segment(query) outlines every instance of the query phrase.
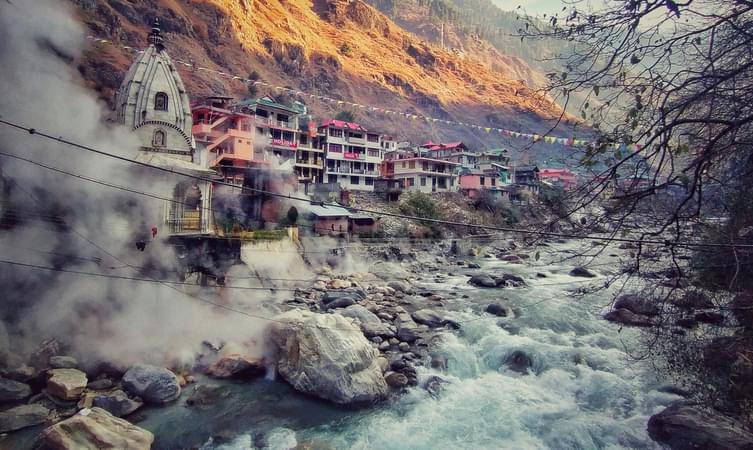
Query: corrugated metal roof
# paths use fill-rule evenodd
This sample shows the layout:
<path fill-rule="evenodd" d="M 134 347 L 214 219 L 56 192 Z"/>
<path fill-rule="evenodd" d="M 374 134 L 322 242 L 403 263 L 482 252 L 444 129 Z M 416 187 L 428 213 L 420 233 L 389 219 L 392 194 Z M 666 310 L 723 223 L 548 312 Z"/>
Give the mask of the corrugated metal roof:
<path fill-rule="evenodd" d="M 344 208 L 331 206 L 326 206 L 314 205 L 309 207 L 309 213 L 310 213 L 318 217 L 348 217 L 352 214 L 348 210 Z"/>

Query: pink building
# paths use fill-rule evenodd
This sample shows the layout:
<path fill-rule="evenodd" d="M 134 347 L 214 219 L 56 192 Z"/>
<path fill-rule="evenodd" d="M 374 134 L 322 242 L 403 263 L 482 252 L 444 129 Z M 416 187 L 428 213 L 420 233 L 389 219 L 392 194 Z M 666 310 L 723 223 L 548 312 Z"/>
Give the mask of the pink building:
<path fill-rule="evenodd" d="M 540 170 L 539 174 L 539 178 L 556 186 L 559 186 L 566 190 L 574 189 L 577 185 L 577 175 L 568 169 L 563 169 L 545 168 Z"/>
<path fill-rule="evenodd" d="M 496 174 L 485 173 L 480 171 L 469 172 L 459 175 L 459 182 L 460 190 L 471 198 L 476 198 L 480 194 L 482 190 L 499 190 L 500 186 L 499 179 Z"/>

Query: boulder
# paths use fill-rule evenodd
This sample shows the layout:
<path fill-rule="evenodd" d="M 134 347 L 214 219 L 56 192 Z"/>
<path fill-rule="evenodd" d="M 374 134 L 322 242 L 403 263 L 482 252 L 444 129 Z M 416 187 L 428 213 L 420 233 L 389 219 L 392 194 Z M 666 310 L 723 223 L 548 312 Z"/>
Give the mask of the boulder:
<path fill-rule="evenodd" d="M 397 292 L 401 292 L 407 294 L 411 294 L 415 291 L 406 283 L 401 281 L 391 281 L 386 285 L 395 291 Z"/>
<path fill-rule="evenodd" d="M 205 372 L 208 376 L 216 378 L 250 378 L 262 376 L 266 373 L 266 369 L 261 360 L 238 354 L 232 354 L 223 356 L 208 366 Z"/>
<path fill-rule="evenodd" d="M 516 287 L 525 286 L 525 282 L 523 278 L 517 275 L 509 274 L 506 273 L 497 277 L 493 277 L 495 281 L 497 286 L 509 286 Z"/>
<path fill-rule="evenodd" d="M 497 282 L 490 276 L 486 274 L 478 274 L 480 275 L 475 275 L 470 278 L 469 283 L 475 286 L 479 287 L 492 288 L 497 287 Z"/>
<path fill-rule="evenodd" d="M 492 314 L 499 317 L 506 317 L 510 315 L 510 311 L 508 307 L 501 303 L 492 303 L 487 306 L 485 310 L 487 313 Z"/>
<path fill-rule="evenodd" d="M 335 279 L 331 281 L 331 285 L 333 289 L 341 289 L 350 288 L 352 284 L 351 283 L 350 281 L 338 279 Z"/>
<path fill-rule="evenodd" d="M 444 326 L 447 322 L 445 318 L 441 315 L 435 311 L 430 309 L 421 309 L 412 313 L 412 317 L 415 322 L 426 325 L 432 328 L 436 328 Z"/>
<path fill-rule="evenodd" d="M 439 396 L 443 390 L 445 384 L 448 384 L 448 381 L 438 376 L 434 375 L 427 378 L 423 385 L 424 389 L 431 395 L 435 397 Z"/>
<path fill-rule="evenodd" d="M 396 335 L 397 339 L 401 341 L 410 343 L 416 341 L 419 337 L 418 327 L 417 327 L 416 323 L 411 320 L 411 321 L 398 322 Z"/>
<path fill-rule="evenodd" d="M 349 306 L 354 305 L 357 301 L 352 297 L 348 296 L 344 296 L 336 299 L 330 302 L 325 304 L 324 309 L 326 310 L 338 308 L 345 308 Z"/>
<path fill-rule="evenodd" d="M 357 320 L 362 324 L 367 323 L 381 323 L 381 322 L 378 316 L 370 311 L 365 307 L 361 305 L 355 304 L 345 308 L 341 311 L 337 312 L 345 317 L 353 318 Z"/>
<path fill-rule="evenodd" d="M 623 294 L 616 298 L 614 305 L 614 309 L 626 309 L 636 314 L 642 315 L 653 316 L 658 315 L 660 311 L 659 307 L 655 302 L 650 299 L 647 299 L 635 294 Z"/>
<path fill-rule="evenodd" d="M 661 444 L 673 449 L 748 449 L 753 449 L 753 435 L 739 423 L 732 419 L 717 414 L 704 411 L 684 402 L 676 402 L 649 419 L 647 428 L 650 437 Z"/>
<path fill-rule="evenodd" d="M 404 375 L 400 373 L 396 372 L 390 372 L 385 373 L 384 377 L 387 384 L 389 386 L 392 388 L 398 388 L 396 389 L 402 388 L 408 385 L 408 378 Z"/>
<path fill-rule="evenodd" d="M 178 380 L 175 374 L 169 370 L 164 368 L 143 364 L 137 364 L 127 370 L 122 379 L 122 383 L 124 390 L 132 395 L 140 397 L 147 403 L 162 404 L 170 402 L 176 399 L 180 396 L 181 390 Z"/>
<path fill-rule="evenodd" d="M 30 404 L 26 405 L 22 405 L 11 408 L 4 411 L 0 411 L 0 433 L 3 433 L 41 424 L 46 421 L 50 412 L 47 408 L 39 404 Z"/>
<path fill-rule="evenodd" d="M 116 390 L 106 394 L 97 395 L 92 401 L 92 405 L 103 409 L 117 417 L 122 417 L 132 413 L 143 405 L 143 402 L 129 398 L 125 392 L 121 390 Z"/>
<path fill-rule="evenodd" d="M 505 358 L 504 363 L 511 370 L 523 374 L 527 374 L 529 370 L 533 367 L 533 359 L 529 355 L 524 352 L 520 350 L 515 350 Z"/>
<path fill-rule="evenodd" d="M 40 447 L 51 450 L 89 450 L 108 449 L 131 450 L 150 450 L 154 437 L 152 433 L 115 416 L 101 408 L 96 407 L 91 409 L 84 409 L 76 415 L 45 429 L 40 437 Z"/>
<path fill-rule="evenodd" d="M 114 386 L 114 382 L 106 377 L 101 379 L 95 380 L 88 383 L 87 388 L 89 390 L 104 390 L 112 388 Z"/>
<path fill-rule="evenodd" d="M 651 326 L 654 324 L 651 318 L 647 316 L 636 314 L 627 309 L 615 309 L 604 315 L 604 319 L 613 322 L 615 322 L 630 326 L 647 327 Z"/>
<path fill-rule="evenodd" d="M 467 267 L 470 269 L 479 269 L 482 267 L 478 264 L 479 263 L 471 262 L 467 264 Z M 491 256 L 490 254 L 489 256 Z"/>
<path fill-rule="evenodd" d="M 49 364 L 51 368 L 55 369 L 72 368 L 76 368 L 78 364 L 77 360 L 73 357 L 69 356 L 53 356 L 49 358 Z"/>
<path fill-rule="evenodd" d="M 320 314 L 299 310 L 291 310 L 276 317 L 270 327 L 269 336 L 277 351 L 277 367 L 279 374 L 297 390 L 340 404 L 360 404 L 371 403 L 386 398 L 388 388 L 377 360 L 379 353 L 350 321 L 337 314 Z"/>
<path fill-rule="evenodd" d="M 579 277 L 592 278 L 598 276 L 589 270 L 583 267 L 574 267 L 569 273 L 569 275 L 575 277 Z"/>
<path fill-rule="evenodd" d="M 371 338 L 376 337 L 380 337 L 388 339 L 396 336 L 395 332 L 391 329 L 389 325 L 381 322 L 375 323 L 367 322 L 369 323 L 361 323 L 360 326 L 361 330 L 366 337 Z"/>
<path fill-rule="evenodd" d="M 7 402 L 23 400 L 31 395 L 32 391 L 30 386 L 24 383 L 4 378 L 0 378 L 0 402 Z"/>
<path fill-rule="evenodd" d="M 410 351 L 410 345 L 406 342 L 401 342 L 398 344 L 398 348 L 401 352 L 405 352 L 403 353 Z"/>
<path fill-rule="evenodd" d="M 49 377 L 47 381 L 47 391 L 54 396 L 64 400 L 76 400 L 80 397 L 87 385 L 88 381 L 85 373 L 76 369 L 68 368 L 54 369 L 48 371 Z"/>
<path fill-rule="evenodd" d="M 332 290 L 328 291 L 323 295 L 321 300 L 323 304 L 327 304 L 338 299 L 345 297 L 351 298 L 356 302 L 361 299 L 365 298 L 365 293 L 362 292 L 362 290 L 354 289 L 346 289 L 344 290 Z"/>
<path fill-rule="evenodd" d="M 211 385 L 199 385 L 194 387 L 190 395 L 186 401 L 186 405 L 200 407 L 209 406 L 215 404 L 220 400 L 228 396 L 229 392 L 227 388 L 219 385 L 209 384 Z"/>

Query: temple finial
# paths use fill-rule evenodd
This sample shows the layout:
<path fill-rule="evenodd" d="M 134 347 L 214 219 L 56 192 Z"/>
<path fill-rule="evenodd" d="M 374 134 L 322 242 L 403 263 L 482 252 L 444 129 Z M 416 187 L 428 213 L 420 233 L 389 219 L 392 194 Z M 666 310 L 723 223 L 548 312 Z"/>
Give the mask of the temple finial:
<path fill-rule="evenodd" d="M 164 41 L 160 28 L 159 23 L 159 19 L 156 17 L 153 26 L 148 36 L 148 41 L 150 45 L 154 45 L 159 51 L 164 49 L 163 41 Z"/>

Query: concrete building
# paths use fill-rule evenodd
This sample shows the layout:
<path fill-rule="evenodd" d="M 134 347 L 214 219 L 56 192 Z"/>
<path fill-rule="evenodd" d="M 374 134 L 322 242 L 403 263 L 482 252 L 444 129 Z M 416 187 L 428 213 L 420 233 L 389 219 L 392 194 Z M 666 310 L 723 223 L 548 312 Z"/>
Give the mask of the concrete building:
<path fill-rule="evenodd" d="M 565 190 L 569 190 L 574 189 L 577 185 L 577 175 L 568 169 L 564 168 L 544 168 L 538 173 L 541 180 L 551 183 L 552 185 L 560 187 Z"/>
<path fill-rule="evenodd" d="M 299 118 L 299 129 L 295 166 L 295 170 L 299 182 L 305 185 L 322 182 L 324 170 L 325 152 L 319 141 L 318 131 L 315 123 L 310 116 L 303 116 Z"/>
<path fill-rule="evenodd" d="M 458 169 L 463 168 L 471 169 L 476 168 L 478 155 L 470 150 L 463 142 L 455 142 L 444 144 L 438 144 L 428 141 L 421 146 L 427 156 L 431 158 L 452 162 L 457 164 Z"/>
<path fill-rule="evenodd" d="M 452 191 L 457 189 L 455 171 L 459 164 L 447 161 L 426 157 L 421 149 L 399 150 L 386 153 L 383 165 L 382 177 L 400 180 L 403 189 L 407 191 L 418 191 L 426 193 Z"/>
<path fill-rule="evenodd" d="M 295 160 L 299 139 L 299 115 L 306 113 L 303 105 L 291 106 L 283 105 L 270 96 L 266 96 L 256 99 L 245 100 L 234 104 L 235 109 L 255 116 L 256 134 L 266 142 L 258 142 L 258 144 L 266 144 L 266 151 L 277 156 L 282 160 Z"/>
<path fill-rule="evenodd" d="M 139 167 L 134 168 L 134 176 L 144 179 L 144 183 L 159 186 L 174 186 L 159 195 L 173 199 L 164 203 L 164 212 L 161 221 L 168 229 L 168 235 L 205 235 L 213 232 L 213 223 L 210 209 L 212 194 L 210 178 L 216 173 L 198 163 L 194 158 L 194 140 L 192 134 L 192 116 L 188 97 L 182 81 L 165 48 L 158 22 L 155 23 L 148 37 L 149 45 L 130 67 L 118 91 L 115 104 L 117 120 L 131 130 L 138 138 L 141 144 L 135 159 L 148 164 L 207 179 L 203 181 L 178 175 L 172 175 Z"/>
<path fill-rule="evenodd" d="M 325 164 L 323 176 L 323 183 L 337 183 L 344 189 L 352 190 L 373 191 L 375 179 L 379 176 L 383 157 L 382 138 L 379 133 L 369 131 L 358 124 L 335 120 L 330 120 L 318 126 L 318 132 L 320 147 L 325 150 Z"/>

